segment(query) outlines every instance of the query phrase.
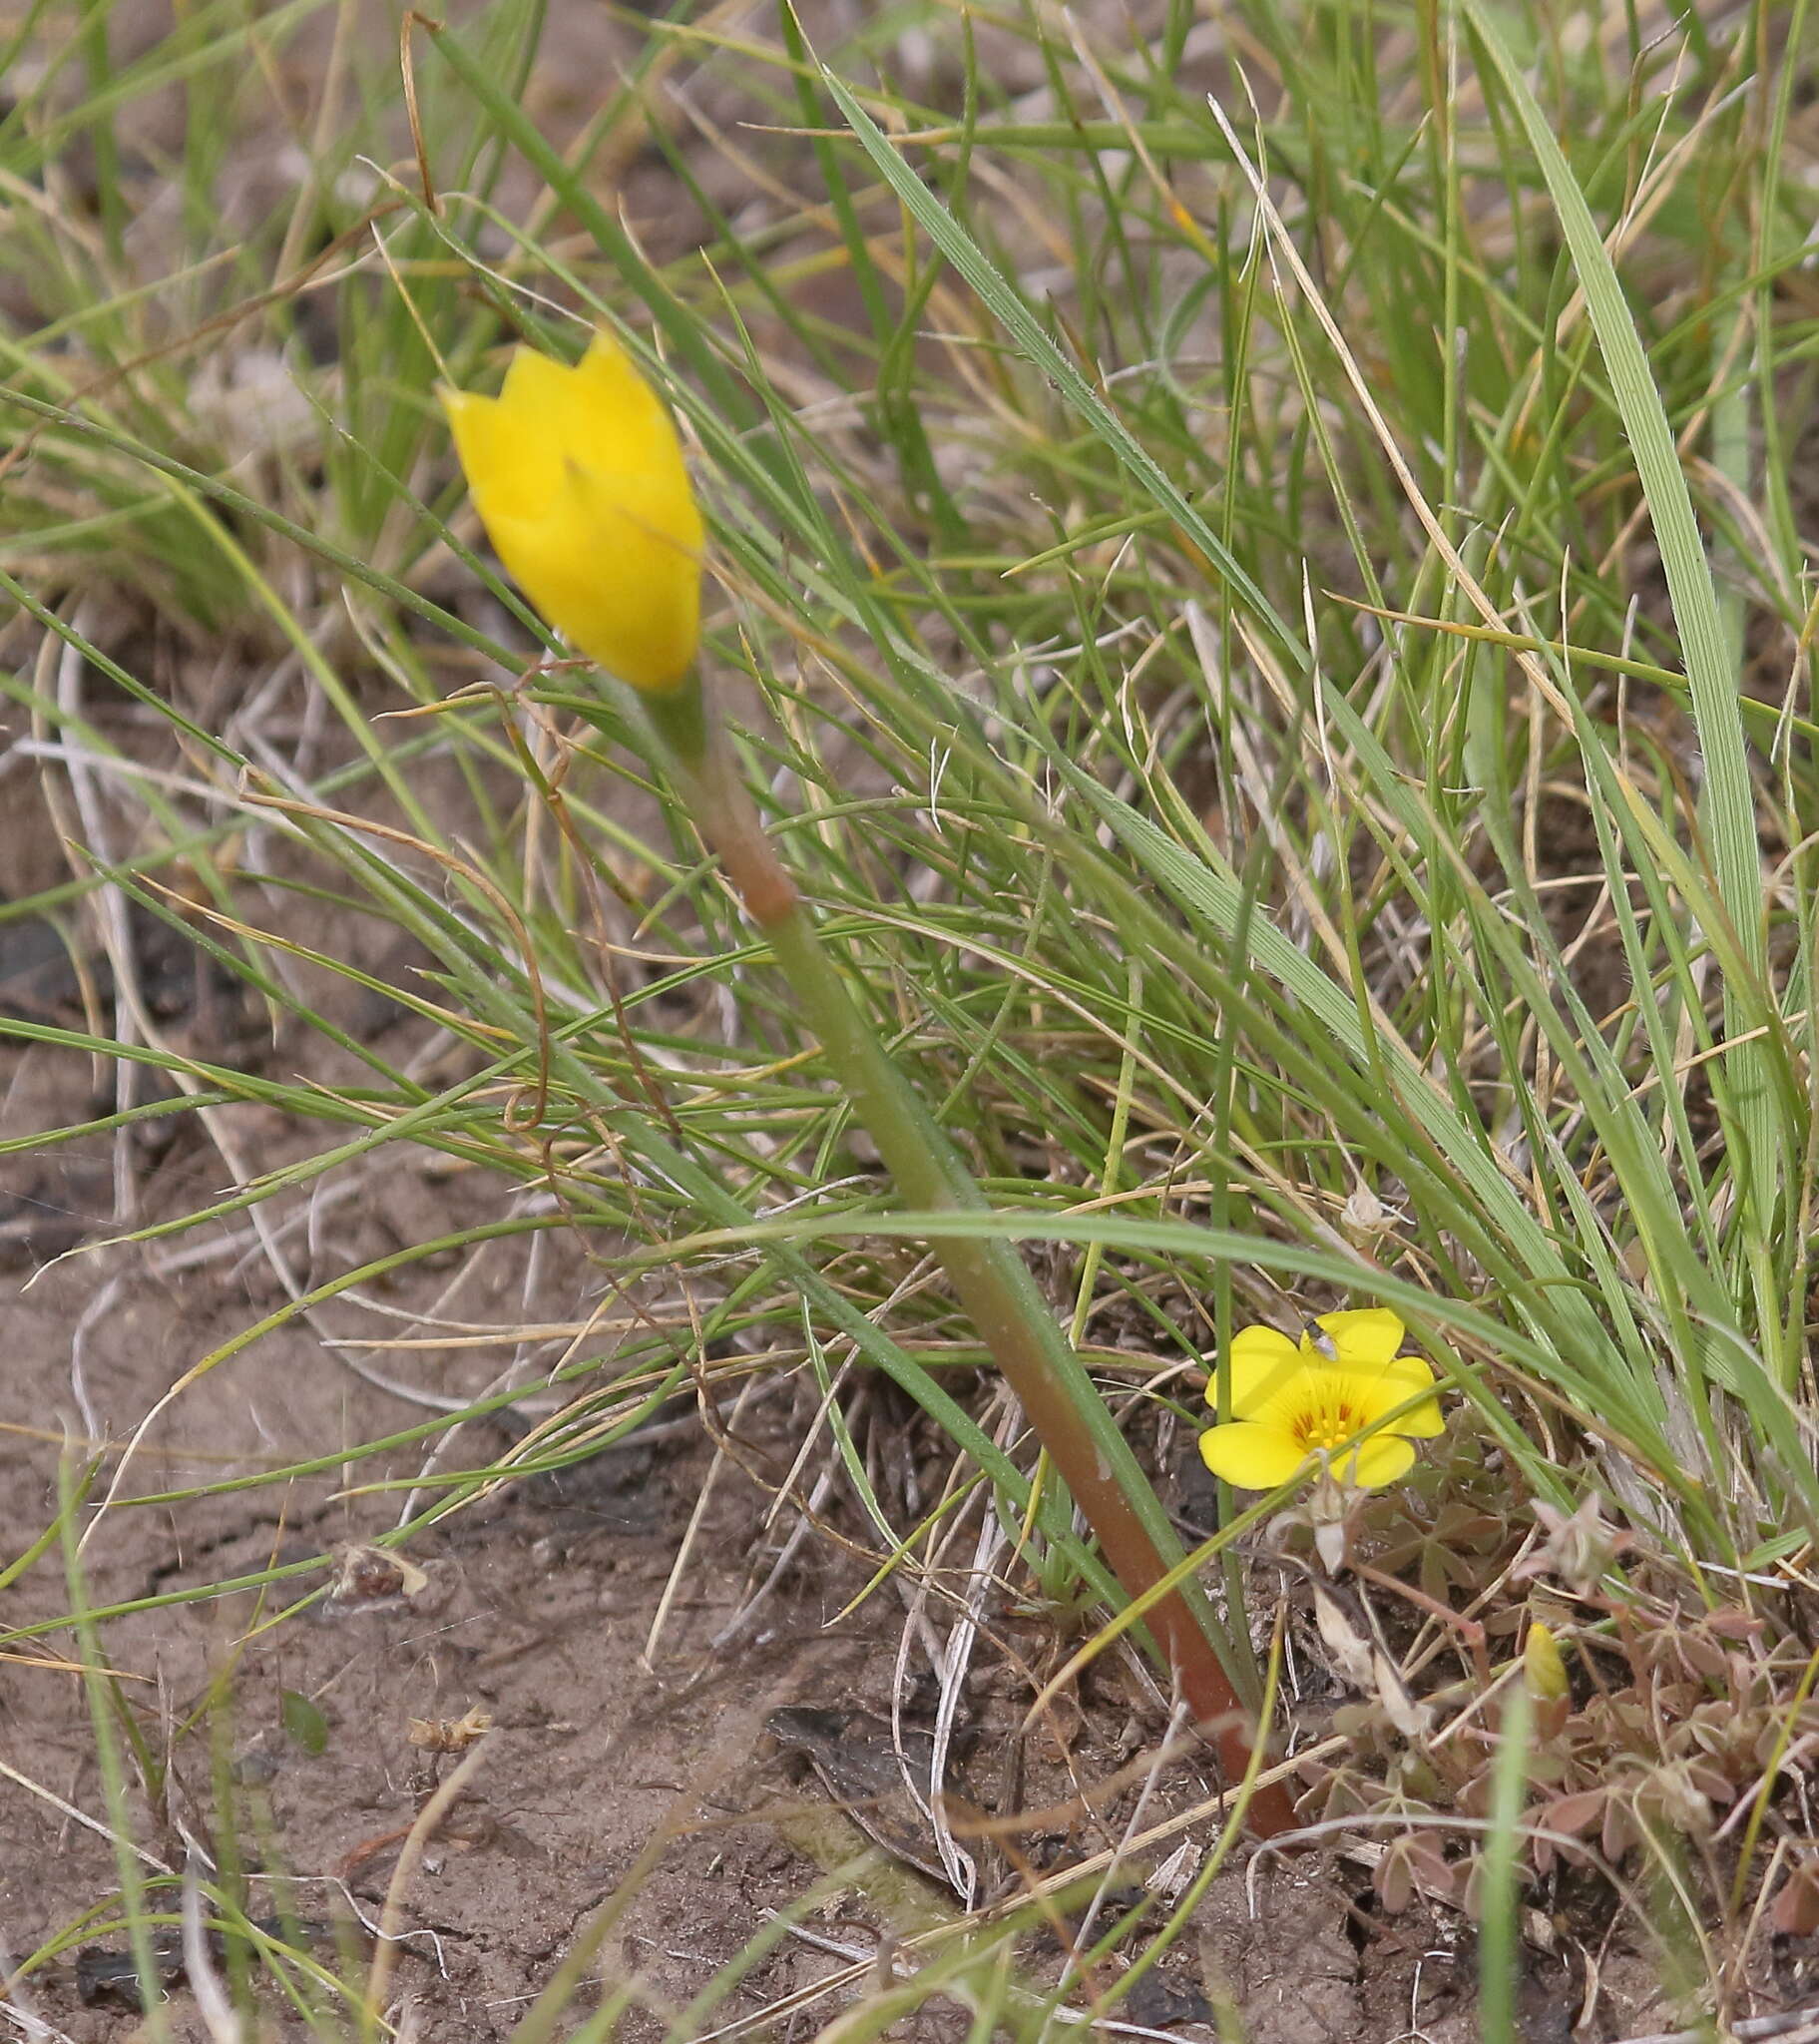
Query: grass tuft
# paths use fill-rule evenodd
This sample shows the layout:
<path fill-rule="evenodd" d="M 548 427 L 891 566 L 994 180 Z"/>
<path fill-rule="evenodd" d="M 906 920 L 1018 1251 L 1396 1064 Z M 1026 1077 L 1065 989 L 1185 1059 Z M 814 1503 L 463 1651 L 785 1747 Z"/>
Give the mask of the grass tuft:
<path fill-rule="evenodd" d="M 1176 1880 L 1159 1857 L 1231 1809 L 1179 1755 L 1115 1586 L 928 1257 L 938 1240 L 1014 1242 L 1165 1495 L 1209 1591 L 1285 1662 L 1275 1727 L 1310 1843 L 1369 1881 L 1376 1921 L 1478 1939 L 1484 2036 L 1520 2035 L 1525 1995 L 1571 1945 L 1621 1953 L 1662 2004 L 1631 2031 L 1771 2010 L 1770 1940 L 1811 1934 L 1814 1450 L 1814 502 L 1808 14 L 1238 7 L 628 11 L 589 29 L 531 0 L 407 23 L 405 49 L 357 6 L 196 4 L 172 17 L 44 0 L 1 21 L 1 1230 L 27 1354 L 1 1645 L 81 1733 L 77 1788 L 28 1741 L 15 1788 L 108 1848 L 42 1920 L 0 1924 L 17 2011 L 41 2035 L 73 1943 L 117 1930 L 158 2035 L 167 1952 L 185 1944 L 212 2033 L 284 2018 L 337 2037 L 438 2022 L 467 1989 L 439 1981 L 413 2016 L 366 1889 L 309 1898 L 331 1855 L 251 1793 L 238 1727 L 281 1694 L 284 1738 L 336 1737 L 345 1698 L 288 1679 L 347 1603 L 346 1553 L 448 1554 L 545 1486 L 633 1452 L 687 1455 L 689 1496 L 636 1616 L 649 1666 L 700 1670 L 792 1626 L 883 1627 L 899 1732 L 926 1670 L 944 1740 L 981 1696 L 1077 1729 L 1073 1814 L 1111 1866 L 1042 1865 L 1006 1817 L 925 1795 L 939 1866 L 976 1857 L 997 1895 L 924 1924 L 834 1846 L 736 1950 L 660 1964 L 626 1928 L 702 1834 L 705 1767 L 582 1934 L 487 2034 L 722 2038 L 799 2018 L 857 2040 L 938 2004 L 979 2034 L 1060 2035 L 1211 1942 L 1229 1838 Z M 567 661 L 486 555 L 435 412 L 436 378 L 481 386 L 519 339 L 573 359 L 597 322 L 615 327 L 682 419 L 711 528 L 707 662 L 749 786 L 852 996 L 986 1191 L 984 1215 L 904 1212 L 723 879 L 588 669 Z M 1404 1486 L 1365 1498 L 1199 1496 L 1191 1437 L 1234 1329 L 1377 1302 L 1445 1372 L 1449 1426 Z M 1171 1757 L 1096 1808 L 1124 1710 Z M 1537 1619 L 1563 1642 L 1571 1695 L 1527 1700 L 1518 1648 Z M 1243 2035 L 1242 1991 L 1206 1961 L 1207 2004 Z M 1153 1879 L 1135 1931 L 1114 1939 L 1127 1868 Z M 873 1936 L 824 1930 L 821 1905 L 858 1893 Z"/>

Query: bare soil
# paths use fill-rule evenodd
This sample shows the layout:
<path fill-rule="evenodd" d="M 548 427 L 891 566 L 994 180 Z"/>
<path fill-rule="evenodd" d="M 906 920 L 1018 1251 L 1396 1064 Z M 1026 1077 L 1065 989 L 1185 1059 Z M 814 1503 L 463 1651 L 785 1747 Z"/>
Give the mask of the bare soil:
<path fill-rule="evenodd" d="M 106 1622 L 106 1647 L 164 1788 L 133 1788 L 134 1845 L 150 1873 L 220 1856 L 223 1795 L 254 1860 L 251 1905 L 336 1924 L 364 1960 L 408 1831 L 455 1759 L 462 1721 L 491 1720 L 476 1772 L 407 1883 L 395 1983 L 441 2040 L 504 2038 L 602 1901 L 628 1883 L 635 1892 L 600 1961 L 649 1999 L 634 2035 L 687 2002 L 864 1835 L 827 1829 L 829 1777 L 765 1734 L 780 1705 L 814 1706 L 850 1730 L 889 1721 L 894 1691 L 912 1727 L 924 1699 L 899 1673 L 903 1600 L 882 1595 L 835 1623 L 862 1576 L 835 1545 L 810 1537 L 773 1593 L 747 1609 L 787 1533 L 757 1472 L 786 1467 L 802 1416 L 786 1398 L 742 1419 L 736 1460 L 679 1425 L 462 1511 L 409 1551 L 422 1582 L 356 1570 L 347 1554 L 397 1522 L 401 1494 L 377 1483 L 496 1459 L 507 1437 L 476 1421 L 441 1448 L 420 1442 L 286 1485 L 82 1513 L 85 1589 L 97 1609 L 337 1556 L 340 1590 L 275 1624 L 286 1598 L 321 1591 L 322 1573 Z M 435 1355 L 396 1396 L 356 1373 L 321 1317 L 288 1320 L 159 1401 L 284 1297 L 240 1216 L 214 1225 L 217 1254 L 185 1266 L 197 1238 L 47 1259 L 92 1237 L 114 1204 L 114 1138 L 7 1160 L 13 1199 L 0 1552 L 19 1555 L 54 1517 L 64 1440 L 115 1444 L 99 1482 L 123 1498 L 227 1479 L 424 1424 L 423 1395 L 470 1396 L 498 1371 L 498 1356 Z M 1203 2041 L 1230 2015 L 1249 2044 L 1474 2037 L 1475 1951 L 1462 1918 L 1420 1905 L 1386 1916 L 1360 1866 L 1316 1852 L 1221 1874 L 1160 1972 L 1119 2019 Z M 0 1936 L 15 1963 L 73 1925 L 119 1886 L 87 1703 L 76 1675 L 18 1660 L 0 1677 Z M 989 1806 L 1051 1809 L 1160 1741 L 1163 1717 L 1134 1670 L 1107 1666 L 1014 1755 L 1029 1688 L 1013 1663 L 989 1650 L 975 1658 L 954 1785 Z M 755 2022 L 955 1904 L 902 1841 L 889 1878 L 852 1883 L 698 2020 L 698 2034 Z M 385 1240 L 477 1215 L 498 1191 L 403 1150 L 299 1241 L 299 1276 L 371 1255 Z M 23 1984 L 37 2015 L 84 2044 L 131 2034 L 140 2016 L 106 1976 L 119 1935 L 80 1940 Z M 472 1323 L 585 1314 L 598 1283 L 582 1260 L 545 1244 L 537 1270 L 504 1256 L 466 1281 L 457 1310 Z M 46 1127 L 92 1112 L 88 1061 L 39 1049 L 9 1051 L 0 1086 Z M 1530 1954 L 1524 2034 L 1563 2041 L 1586 2008 L 1588 1963 L 1571 1936 Z M 1117 1841 L 1137 1788 L 1017 1840 L 1030 1874 L 1050 1874 Z M 205 1165 L 130 1150 L 140 1220 L 195 1205 Z M 8 1589 L 4 1616 L 15 1629 L 63 1615 L 71 1597 L 54 1549 Z M 1651 2028 L 1606 1952 L 1589 2037 Z M 1144 1822 L 1203 1801 L 1217 1785 L 1188 1759 L 1153 1782 Z M 414 1268 L 385 1305 L 403 1316 L 436 1310 L 447 1276 Z M 988 1601 L 985 1633 L 1037 1659 L 1054 1647 Z M 772 2027 L 809 2035 L 842 2005 L 839 1986 Z M 76 1651 L 65 1627 L 12 1648 L 51 1660 Z M 965 2012 L 937 2001 L 918 2027 L 960 2037 Z M 1053 1976 L 1059 1954 L 1036 1940 L 1030 1977 Z M 242 1130 L 268 1165 L 281 1130 Z M 1210 1818 L 1184 1832 L 1190 1861 L 1211 1841 Z M 174 1978 L 178 2035 L 200 2034 Z"/>

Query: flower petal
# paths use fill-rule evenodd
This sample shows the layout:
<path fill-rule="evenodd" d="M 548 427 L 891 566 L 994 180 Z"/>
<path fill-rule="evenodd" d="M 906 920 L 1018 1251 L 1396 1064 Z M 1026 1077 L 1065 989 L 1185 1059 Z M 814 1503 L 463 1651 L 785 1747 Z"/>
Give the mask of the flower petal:
<path fill-rule="evenodd" d="M 502 384 L 499 403 L 507 413 L 522 419 L 540 413 L 560 419 L 572 411 L 576 369 L 525 344 L 515 347 Z"/>
<path fill-rule="evenodd" d="M 1387 1363 L 1395 1356 L 1405 1334 L 1404 1322 L 1389 1308 L 1378 1307 L 1346 1310 L 1319 1316 L 1315 1324 L 1331 1338 L 1337 1364 L 1350 1369 Z"/>
<path fill-rule="evenodd" d="M 1398 1481 L 1415 1462 L 1415 1450 L 1410 1442 L 1395 1434 L 1379 1433 L 1360 1443 L 1356 1449 L 1334 1455 L 1332 1464 L 1335 1476 L 1343 1483 L 1366 1489 L 1374 1489 Z"/>
<path fill-rule="evenodd" d="M 691 525 L 697 520 L 681 446 L 672 417 L 617 340 L 601 332 L 575 369 L 556 368 L 563 382 L 553 386 L 541 375 L 525 387 L 537 391 L 540 416 L 552 421 L 559 435 L 565 461 L 595 496 L 611 502 L 645 500 L 648 516 L 655 500 L 681 493 L 684 508 L 675 516 Z M 673 515 L 666 510 L 651 521 L 658 530 L 673 531 Z M 698 554 L 698 528 L 687 544 Z M 609 572 L 618 572 L 617 559 L 609 561 Z"/>
<path fill-rule="evenodd" d="M 1445 1422 L 1436 1397 L 1418 1395 L 1432 1390 L 1435 1374 L 1421 1357 L 1400 1357 L 1376 1370 L 1369 1368 L 1344 1372 L 1343 1396 L 1365 1425 L 1383 1421 L 1387 1432 L 1426 1437 L 1443 1433 Z"/>
<path fill-rule="evenodd" d="M 1287 1336 L 1266 1325 L 1252 1325 L 1235 1332 L 1228 1351 L 1231 1387 L 1230 1418 L 1257 1417 L 1257 1408 L 1298 1378 L 1307 1365 L 1295 1343 Z M 1217 1404 L 1217 1370 L 1208 1380 L 1206 1395 L 1208 1404 Z"/>
<path fill-rule="evenodd" d="M 591 401 L 617 405 L 625 403 L 639 393 L 649 395 L 649 389 L 626 348 L 615 334 L 604 328 L 597 328 L 574 373 L 588 391 Z"/>
<path fill-rule="evenodd" d="M 439 393 L 474 503 L 492 538 L 494 521 L 532 516 L 560 485 L 560 451 L 548 436 L 527 431 L 522 421 L 514 419 L 497 399 L 441 387 Z"/>
<path fill-rule="evenodd" d="M 1289 1480 L 1311 1460 L 1303 1445 L 1285 1429 L 1250 1421 L 1233 1421 L 1213 1426 L 1199 1435 L 1201 1457 L 1215 1476 L 1245 1489 L 1270 1490 Z"/>
<path fill-rule="evenodd" d="M 525 347 L 515 351 L 498 400 L 445 390 L 441 393 L 475 505 L 501 560 L 537 608 L 576 648 L 635 688 L 658 694 L 685 681 L 697 647 L 703 528 L 673 419 L 616 338 L 601 332 L 575 368 Z"/>
<path fill-rule="evenodd" d="M 1386 1390 L 1394 1390 L 1400 1403 L 1419 1392 L 1431 1391 L 1436 1381 L 1434 1370 L 1420 1357 L 1399 1357 L 1386 1367 L 1380 1380 Z M 1399 1434 L 1428 1437 L 1444 1433 L 1446 1423 L 1437 1398 L 1428 1395 L 1391 1421 L 1392 1430 Z"/>

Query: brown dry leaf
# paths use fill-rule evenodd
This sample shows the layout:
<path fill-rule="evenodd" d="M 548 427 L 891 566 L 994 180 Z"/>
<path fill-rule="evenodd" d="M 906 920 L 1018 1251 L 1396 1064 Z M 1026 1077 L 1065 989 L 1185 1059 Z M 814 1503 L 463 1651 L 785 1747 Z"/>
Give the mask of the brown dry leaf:
<path fill-rule="evenodd" d="M 1819 1930 L 1819 1858 L 1809 1857 L 1795 1864 L 1777 1892 L 1770 1913 L 1771 1928 L 1774 1934 L 1808 1936 Z"/>
<path fill-rule="evenodd" d="M 1335 1670 L 1348 1684 L 1379 1704 L 1392 1726 L 1405 1740 L 1421 1739 L 1431 1727 L 1432 1711 L 1411 1693 L 1396 1663 L 1383 1646 L 1368 1609 L 1314 1576 L 1311 1581 L 1318 1630 L 1332 1658 Z"/>
<path fill-rule="evenodd" d="M 1695 1675 L 1715 1681 L 1727 1680 L 1732 1674 L 1732 1659 L 1717 1642 L 1693 1630 L 1679 1634 L 1677 1645 L 1681 1660 Z"/>
<path fill-rule="evenodd" d="M 1410 1840 L 1407 1856 L 1418 1887 L 1431 1899 L 1444 1902 L 1456 1902 L 1461 1884 L 1461 1866 L 1447 1859 L 1442 1844 L 1431 1835 L 1423 1835 Z"/>
<path fill-rule="evenodd" d="M 1584 1856 L 1564 1841 L 1586 1832 L 1602 1815 L 1607 1797 L 1604 1789 L 1600 1788 L 1563 1795 L 1542 1806 L 1537 1813 L 1538 1828 L 1547 1835 L 1536 1837 L 1533 1842 L 1533 1856 L 1537 1871 L 1544 1874 L 1550 1871 L 1558 1855 L 1572 1863 L 1583 1863 Z"/>
<path fill-rule="evenodd" d="M 1616 1795 L 1609 1795 L 1605 1802 L 1599 1843 L 1606 1859 L 1613 1865 L 1617 1864 L 1628 1850 L 1639 1841 L 1640 1831 L 1630 1810 Z"/>
<path fill-rule="evenodd" d="M 493 1720 L 490 1714 L 475 1706 L 457 1720 L 426 1720 L 414 1718 L 407 1721 L 407 1741 L 413 1748 L 437 1754 L 454 1754 L 463 1752 L 473 1745 L 491 1729 Z"/>
<path fill-rule="evenodd" d="M 1360 1612 L 1318 1577 L 1312 1579 L 1313 1600 L 1319 1633 L 1332 1659 L 1333 1669 L 1349 1686 L 1369 1696 L 1375 1692 L 1373 1644 Z"/>
<path fill-rule="evenodd" d="M 1718 1637 L 1735 1641 L 1755 1641 L 1766 1631 L 1765 1621 L 1757 1615 L 1741 1609 L 1725 1608 L 1708 1614 L 1705 1623 L 1707 1630 Z"/>
<path fill-rule="evenodd" d="M 417 1598 L 431 1581 L 424 1570 L 397 1553 L 366 1544 L 352 1543 L 336 1551 L 335 1577 L 327 1599 L 329 1608 L 344 1612 L 377 1608 Z"/>
<path fill-rule="evenodd" d="M 1414 1696 L 1403 1679 L 1400 1669 L 1387 1653 L 1379 1649 L 1373 1655 L 1373 1666 L 1383 1708 L 1398 1732 L 1411 1742 L 1423 1739 L 1432 1727 L 1433 1712 L 1431 1707 Z"/>
<path fill-rule="evenodd" d="M 1373 1881 L 1386 1913 L 1400 1914 L 1410 1905 L 1417 1892 L 1437 1901 L 1453 1901 L 1458 1889 L 1459 1869 L 1448 1862 L 1440 1845 L 1432 1837 L 1416 1834 L 1394 1839 L 1373 1871 Z"/>
<path fill-rule="evenodd" d="M 1407 1909 L 1414 1896 L 1414 1880 L 1405 1856 L 1393 1843 L 1378 1862 L 1373 1872 L 1373 1883 L 1383 1908 L 1388 1914 L 1398 1915 Z"/>

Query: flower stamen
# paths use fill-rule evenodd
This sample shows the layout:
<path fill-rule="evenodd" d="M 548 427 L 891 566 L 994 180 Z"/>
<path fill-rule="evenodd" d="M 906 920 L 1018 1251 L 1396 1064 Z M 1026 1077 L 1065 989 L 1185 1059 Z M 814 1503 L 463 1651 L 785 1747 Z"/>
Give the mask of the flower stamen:
<path fill-rule="evenodd" d="M 1332 1450 L 1348 1444 L 1362 1429 L 1365 1422 L 1349 1403 L 1341 1397 L 1325 1409 L 1314 1408 L 1298 1415 L 1290 1430 L 1311 1450 Z"/>

